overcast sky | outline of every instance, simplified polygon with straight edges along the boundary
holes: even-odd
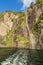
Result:
[[[29,6],[31,2],[34,2],[35,4],[35,0],[0,0],[0,13],[1,13],[5,11],[10,11],[21,12],[19,11],[24,12],[25,12]]]

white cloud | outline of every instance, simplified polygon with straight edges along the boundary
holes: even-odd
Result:
[[[28,8],[31,2],[35,2],[35,0],[21,0],[21,1],[23,4],[22,8],[21,9],[21,10],[25,10],[26,6]]]

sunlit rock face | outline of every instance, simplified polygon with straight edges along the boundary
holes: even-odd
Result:
[[[43,47],[42,43],[43,44],[42,38],[43,40],[43,35],[42,37],[43,33],[43,3],[39,4],[41,5],[34,5],[31,9],[30,7],[27,11],[27,22],[26,20],[27,24],[27,27],[29,32],[30,42],[30,48],[33,49],[42,49]],[[42,25],[40,22],[40,26],[42,26],[38,28],[38,36],[37,34],[33,34],[32,29],[33,31],[34,25],[34,24],[38,22],[39,20],[39,18],[41,22],[42,20]],[[42,16],[41,20],[40,17],[40,16]]]
[[[3,18],[4,19],[0,20],[0,34],[2,37],[2,39],[0,39],[1,42],[1,40],[4,41],[0,43],[1,45],[2,43],[1,48],[3,44],[4,45],[6,46],[4,47],[11,47],[24,48],[25,46],[25,48],[29,47],[28,41],[29,42],[27,39],[28,39],[28,33],[26,25],[26,17],[25,12],[21,13],[23,12],[9,12],[11,11],[2,13],[3,14]],[[21,36],[20,37],[20,38],[17,37]],[[20,40],[19,41],[19,39],[20,39]]]
[[[13,25],[13,22],[11,20],[14,15],[12,14],[10,14],[6,12],[5,14],[4,12],[2,19],[0,19],[0,47],[4,47],[6,45],[2,44],[6,39],[6,36],[8,32],[12,29]]]
[[[11,31],[12,25],[13,27],[13,22],[11,21],[9,13],[5,13],[3,16],[3,20],[1,21],[0,22],[0,34],[1,36],[5,36],[10,29]]]

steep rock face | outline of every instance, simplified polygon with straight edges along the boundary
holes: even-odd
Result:
[[[1,21],[0,22],[0,35],[4,37],[6,35],[9,30],[11,30],[13,23],[10,18],[9,14],[7,13],[6,12],[3,16],[3,20]]]
[[[14,45],[16,42],[16,47],[21,48],[28,48],[29,47],[29,43],[27,42],[29,42],[28,37],[28,33],[26,25],[26,17],[24,12],[24,15],[20,14],[19,18],[18,18],[16,23],[14,23],[14,28],[16,28],[14,34],[14,43],[15,41]],[[21,17],[21,15],[22,15],[22,16]]]
[[[27,11],[27,16],[28,20],[27,18],[28,23],[27,21],[28,27],[31,31],[33,27],[36,22],[38,21],[39,17],[43,12],[43,3],[42,3],[38,5],[34,5],[33,8],[29,8]]]
[[[28,41],[29,43],[28,36],[28,31],[26,25],[26,17],[25,13],[21,13],[17,12],[19,13],[11,12],[4,12],[3,14],[3,18],[0,18],[0,37],[1,35],[0,42],[0,46],[3,47],[17,47],[24,48],[28,48],[29,46]],[[1,41],[2,39],[2,43]]]
[[[33,49],[38,49],[42,48],[39,41],[36,40],[39,38],[37,34],[33,34],[32,30],[33,30],[35,24],[39,21],[40,17],[43,13],[43,3],[36,5],[34,5],[31,9],[30,7],[27,11],[27,22],[26,20],[27,24],[26,22],[29,33],[30,39],[30,48]],[[43,17],[42,16],[42,18],[43,18]],[[42,22],[42,24],[43,24],[43,23]],[[40,28],[39,27],[39,29],[40,29]],[[39,31],[38,30],[38,32],[39,32]],[[43,33],[43,32],[42,31],[42,33]],[[40,34],[39,35],[40,37]],[[37,47],[37,45],[38,45],[38,46]]]
[[[14,23],[15,22],[12,22],[13,17],[14,18],[17,19],[17,16],[15,15],[11,12],[6,12],[2,14],[3,16],[2,17],[0,16],[1,17],[0,20],[0,43],[4,43],[2,42],[6,39],[6,35],[9,33],[10,29],[11,31]],[[3,46],[3,45],[2,44],[2,46]]]
[[[43,27],[41,29],[40,26],[37,26],[37,25],[39,25],[38,23],[39,23],[39,21],[43,21],[43,3],[37,5],[35,5],[32,8],[29,8],[26,13],[28,14],[22,13],[22,12],[15,13],[15,12],[5,12],[5,13],[3,13],[3,17],[2,16],[0,17],[0,46],[3,47],[4,44],[4,47],[17,47],[17,48],[32,48],[32,49],[36,49],[36,48],[43,48],[43,46],[42,43],[41,43],[42,41],[41,42],[39,40],[41,40],[42,39],[42,35],[43,35]],[[43,26],[43,22],[40,25]],[[36,33],[35,31],[37,31]],[[37,29],[39,29],[37,30]],[[40,32],[40,31],[42,31]],[[39,33],[37,34],[37,33]],[[39,39],[39,38],[41,38]],[[40,16],[41,16],[41,17]],[[38,22],[38,23],[37,22]],[[36,27],[35,26],[36,26]],[[38,28],[39,27],[39,28]],[[34,32],[34,33],[33,33]],[[3,40],[3,41],[2,41]],[[30,46],[30,47],[29,47]]]

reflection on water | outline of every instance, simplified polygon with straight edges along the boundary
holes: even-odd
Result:
[[[0,61],[0,65],[43,65],[43,50],[38,50],[26,49],[17,49],[15,53],[15,51],[11,54],[9,54],[7,58],[2,61]],[[10,50],[9,49],[9,51],[10,51]],[[10,56],[9,57],[9,55],[10,55]],[[1,60],[1,59],[0,58],[0,60]]]

